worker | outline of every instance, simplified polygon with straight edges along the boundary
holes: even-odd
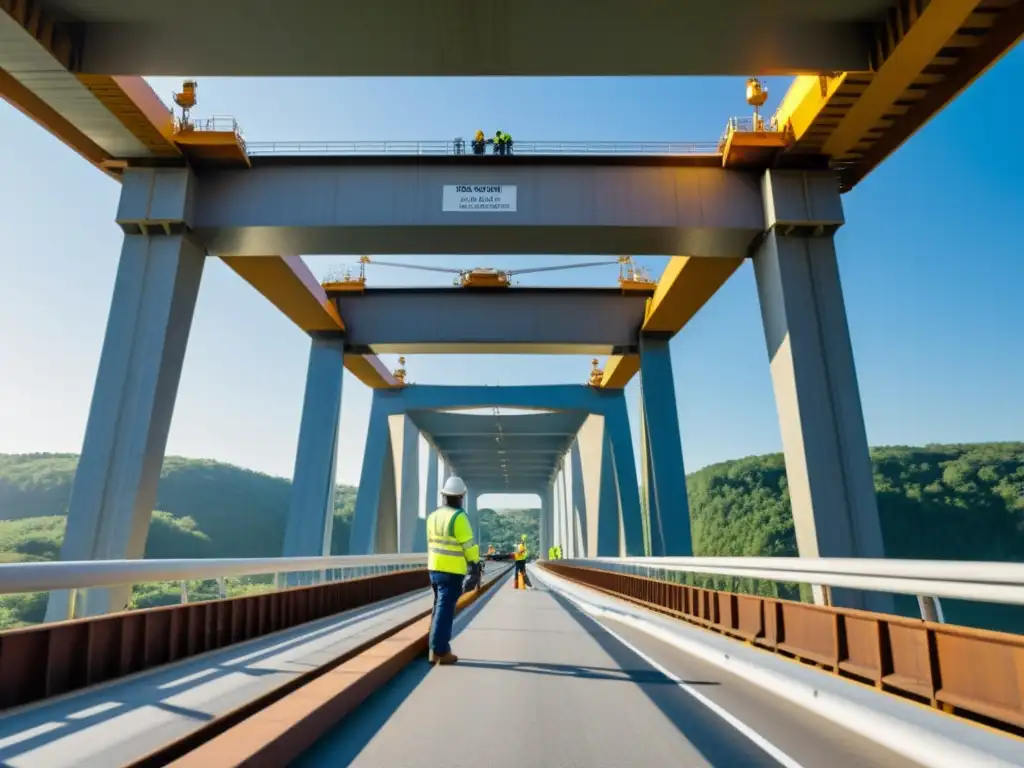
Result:
[[[557,559],[561,559],[561,546],[556,544],[555,549],[555,558]]]
[[[549,547],[548,554],[548,559],[550,560],[554,560],[555,558],[555,549],[552,545],[552,547]]]
[[[471,146],[474,154],[477,155],[483,155],[485,152],[485,147],[487,143],[483,130],[477,130]]]
[[[495,548],[493,544],[490,544],[488,548],[488,553],[487,551],[488,556],[493,556],[495,553]]]
[[[501,155],[505,154],[505,140],[504,138],[505,134],[498,129],[493,140],[494,152],[495,155]]]
[[[524,584],[527,589],[533,589],[526,570],[526,563],[529,552],[526,545],[527,541],[527,535],[522,533],[521,540],[514,550],[515,569],[514,578],[518,578],[521,573]]]
[[[506,132],[502,134],[503,138],[504,148],[502,154],[509,156],[512,155],[512,149],[513,143],[512,138],[510,134]]]
[[[453,475],[446,480],[442,490],[443,505],[429,515],[426,521],[428,552],[428,569],[434,596],[434,604],[429,639],[429,659],[432,664],[455,664],[459,658],[451,652],[450,642],[456,605],[463,590],[463,580],[469,571],[470,576],[466,583],[467,589],[479,583],[481,568],[478,546],[463,504],[467,489],[461,478]]]

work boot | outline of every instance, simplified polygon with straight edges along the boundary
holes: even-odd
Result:
[[[432,666],[435,662],[435,655],[433,651],[434,650],[429,650],[428,653],[428,661]]]
[[[453,653],[449,651],[448,653],[434,656],[433,662],[437,665],[449,665],[454,664],[458,661],[458,657]]]

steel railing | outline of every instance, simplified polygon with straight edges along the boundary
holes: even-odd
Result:
[[[246,145],[249,155],[350,155],[354,156],[395,155],[450,156],[471,155],[471,142],[461,139],[431,141],[292,141],[250,142]],[[622,156],[716,154],[718,145],[714,142],[591,142],[569,141],[513,141],[512,155],[548,156],[563,155],[618,155]],[[492,155],[492,149],[488,148],[485,154]]]
[[[168,581],[183,581],[201,579],[220,579],[233,576],[279,575],[293,573],[317,573],[329,578],[350,571],[352,576],[362,576],[412,568],[424,568],[428,559],[425,553],[355,556],[267,558],[76,561],[0,564],[0,594],[38,592],[62,589],[80,589]]]
[[[626,557],[564,560],[566,564],[614,571],[664,580],[668,573],[723,576],[778,582],[802,583],[821,588],[845,588],[917,596],[923,619],[943,622],[940,598],[1008,604],[1024,605],[1024,564],[995,562],[934,561],[874,559],[750,557]]]

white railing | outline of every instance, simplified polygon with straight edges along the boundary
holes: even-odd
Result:
[[[1024,605],[1024,564],[1000,562],[935,561],[884,559],[743,557],[626,557],[564,560],[565,564],[598,568],[664,579],[666,573],[689,573],[807,584],[817,587],[832,587],[917,596],[924,619],[943,621],[940,598],[1008,604]]]
[[[426,567],[426,553],[355,556],[230,559],[180,559],[146,560],[81,561],[0,564],[0,594],[38,592],[62,589],[80,589],[168,581],[182,581],[202,579],[221,579],[225,577],[315,572],[322,574],[337,571],[354,571],[355,576]]]
[[[284,141],[250,142],[246,144],[249,155],[365,155],[420,155],[437,156],[472,155],[471,142],[463,139],[419,141]],[[619,155],[623,156],[715,154],[718,150],[716,142],[611,142],[589,141],[513,141],[511,154],[538,156],[561,155]],[[492,154],[491,148],[484,153]]]

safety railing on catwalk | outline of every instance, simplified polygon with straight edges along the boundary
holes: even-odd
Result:
[[[472,142],[459,138],[451,140],[420,141],[293,141],[247,142],[246,148],[249,156],[272,155],[357,155],[376,156],[384,155],[449,156],[472,155]],[[714,154],[719,151],[716,142],[616,142],[554,141],[520,141],[516,140],[507,154],[537,156],[584,155],[660,156]]]

